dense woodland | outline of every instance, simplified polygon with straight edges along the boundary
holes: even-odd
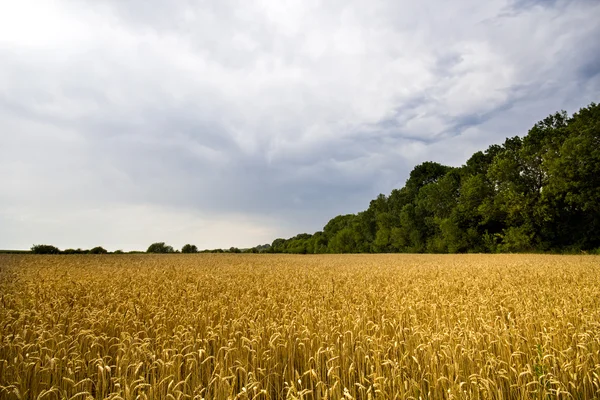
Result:
[[[562,252],[597,251],[600,247],[600,106],[593,103],[570,117],[564,112],[556,113],[535,124],[524,137],[510,137],[501,145],[493,145],[472,155],[462,167],[454,168],[431,162],[425,162],[415,167],[403,188],[393,190],[389,196],[381,195],[371,201],[367,209],[357,214],[339,215],[329,221],[322,230],[313,234],[301,234],[288,239],[276,239],[267,251],[278,253],[339,253],[422,252],[445,253],[470,252]]]

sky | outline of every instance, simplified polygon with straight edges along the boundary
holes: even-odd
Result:
[[[304,232],[318,232],[332,216],[365,210],[372,198],[403,186],[413,166],[427,160],[460,167],[472,154],[508,137],[525,135],[534,123],[557,111],[566,110],[570,114],[600,98],[600,0],[424,0],[420,1],[388,0],[222,0],[214,1],[172,0],[0,0],[0,249],[28,249],[34,244],[50,244],[63,248],[88,248],[100,245],[110,250],[144,250],[153,242],[163,241],[177,248],[189,242],[201,248],[249,247]]]

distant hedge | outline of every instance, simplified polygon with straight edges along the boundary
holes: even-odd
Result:
[[[43,244],[41,245],[35,245],[31,247],[30,253],[39,254],[46,254],[44,255],[53,254],[75,255],[78,254],[106,254],[110,253],[107,250],[100,246],[95,247],[91,249],[80,249],[82,248],[74,249],[70,248],[61,251],[60,249],[52,245]],[[17,253],[29,253],[24,251],[19,252],[17,251],[6,251],[4,252]]]

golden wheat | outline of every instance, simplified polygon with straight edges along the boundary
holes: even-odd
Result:
[[[322,256],[224,255],[0,256],[0,399],[344,399],[499,399],[600,398],[600,257],[591,256],[492,255],[326,255]]]

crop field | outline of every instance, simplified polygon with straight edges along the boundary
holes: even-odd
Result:
[[[475,399],[600,399],[600,256],[498,255],[297,255],[196,254],[192,255],[139,255],[61,256],[0,255],[0,399]]]

